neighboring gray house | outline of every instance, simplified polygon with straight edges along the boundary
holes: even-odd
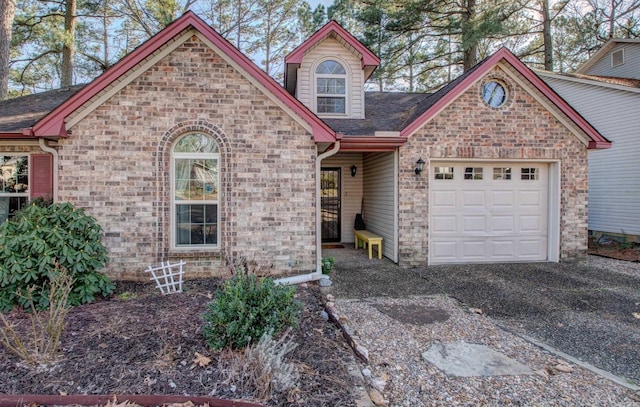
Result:
[[[596,53],[575,72],[578,74],[619,78],[640,79],[640,39],[611,39]]]
[[[640,240],[640,138],[640,39],[614,40],[607,43],[574,74],[557,74],[549,72],[537,72],[540,77],[567,101],[612,143],[612,148],[595,154],[589,154],[589,193],[588,222],[590,232],[597,237],[604,233],[608,235],[623,235],[632,240]]]

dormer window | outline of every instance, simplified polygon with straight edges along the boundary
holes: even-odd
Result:
[[[347,96],[346,92],[347,86],[347,73],[343,65],[334,60],[326,60],[318,65],[316,69],[316,111],[318,114],[333,115],[343,115],[347,113]]]

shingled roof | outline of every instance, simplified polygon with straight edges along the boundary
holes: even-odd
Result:
[[[419,93],[377,92],[365,92],[365,119],[323,119],[334,131],[342,133],[348,136],[373,136],[376,131],[400,131],[407,119],[416,108],[427,99],[431,94]]]
[[[75,94],[86,85],[76,85],[71,87],[43,92],[6,100],[0,102],[0,135],[4,134],[9,135],[13,133],[21,134],[23,129],[31,127],[41,119]]]

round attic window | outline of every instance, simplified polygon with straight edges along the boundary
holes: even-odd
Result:
[[[487,82],[483,85],[482,92],[482,97],[485,103],[494,108],[497,108],[503,106],[507,99],[507,93],[504,85],[496,81],[492,80]]]

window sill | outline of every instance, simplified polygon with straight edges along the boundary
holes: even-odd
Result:
[[[201,249],[191,248],[173,248],[168,251],[167,256],[170,258],[191,258],[214,257],[221,257],[221,249],[218,247],[214,248],[205,248]]]

